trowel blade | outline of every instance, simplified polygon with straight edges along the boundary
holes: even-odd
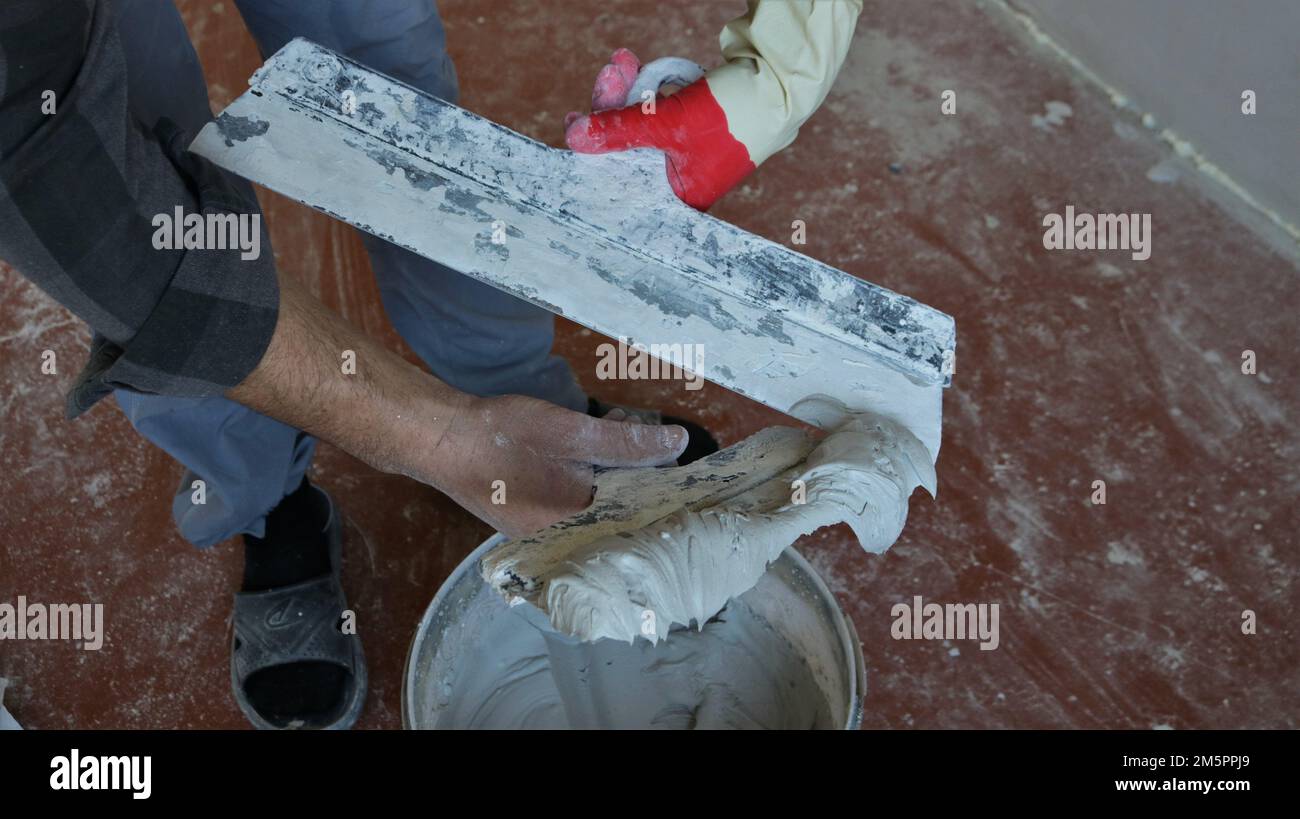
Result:
[[[956,331],[950,316],[689,208],[676,198],[666,182],[662,153],[644,150],[590,157],[553,149],[299,38],[276,53],[251,79],[251,88],[201,131],[190,149],[243,177],[613,338],[650,346],[650,353],[786,413],[811,394],[829,395],[856,409],[897,416],[891,394],[949,383]],[[684,389],[699,381],[684,375]]]

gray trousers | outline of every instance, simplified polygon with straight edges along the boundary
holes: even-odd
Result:
[[[459,389],[477,395],[524,394],[576,410],[586,409],[586,397],[565,360],[551,354],[554,318],[546,311],[364,233],[363,238],[388,316],[397,331],[437,377]],[[181,462],[188,469],[173,499],[173,516],[182,535],[197,546],[208,546],[241,533],[263,535],[266,514],[301,482],[314,452],[315,440],[309,435],[224,398],[189,399],[147,395],[120,390],[114,396],[136,431]],[[457,100],[457,81],[434,0],[237,0],[238,9],[265,58],[296,36],[302,36],[450,102]],[[127,61],[132,111],[147,129],[165,115],[193,135],[212,118],[203,73],[178,12],[169,0],[120,0],[116,7]],[[192,483],[201,478],[205,484],[206,503],[193,504]]]

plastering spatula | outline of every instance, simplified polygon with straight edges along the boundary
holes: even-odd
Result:
[[[807,395],[829,395],[852,407],[901,417],[906,407],[892,407],[895,393],[908,387],[949,385],[956,335],[951,317],[914,300],[864,281],[686,206],[671,193],[660,153],[649,149],[591,157],[551,148],[299,38],[278,51],[251,79],[249,89],[200,132],[190,149],[239,175],[611,337],[649,344],[702,346],[698,375],[788,414]]]

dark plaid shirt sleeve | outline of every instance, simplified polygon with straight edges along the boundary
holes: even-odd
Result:
[[[261,252],[257,259],[241,259],[240,250],[154,249],[155,215],[176,213],[259,213],[255,200],[214,165],[184,150],[188,137],[165,119],[149,131],[130,114],[126,67],[109,6],[94,0],[5,0],[0,6],[0,256],[96,330],[89,363],[68,397],[68,415],[76,415],[116,388],[173,396],[216,396],[242,381],[259,363],[277,323],[279,296],[268,237],[261,231]],[[44,105],[53,91],[54,113]]]

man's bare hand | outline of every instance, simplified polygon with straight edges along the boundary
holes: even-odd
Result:
[[[687,432],[679,426],[653,426],[594,418],[522,395],[473,400],[458,412],[431,457],[437,471],[430,481],[469,511],[511,537],[529,534],[586,508],[593,498],[593,466],[654,466],[674,462],[687,445]]]

